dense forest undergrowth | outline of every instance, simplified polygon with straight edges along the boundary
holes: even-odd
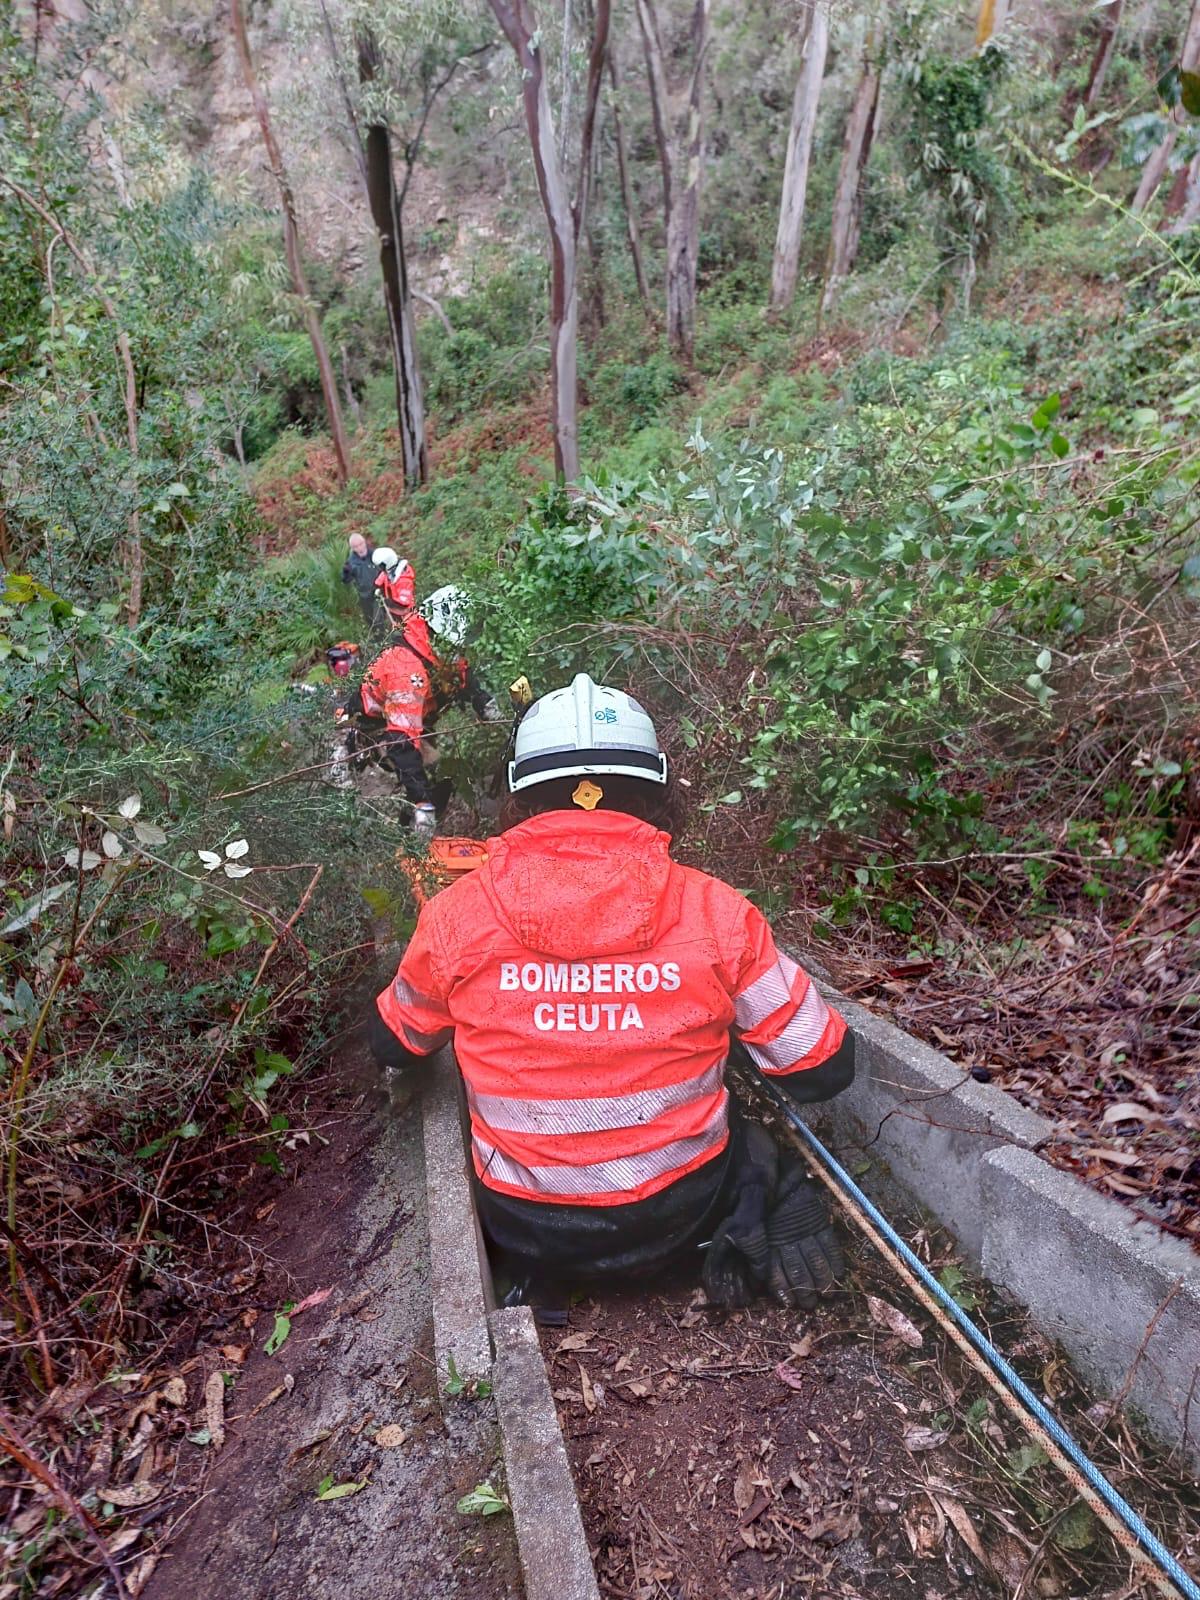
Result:
[[[660,150],[632,12],[618,6],[608,47],[625,83],[598,101],[590,211],[579,222],[579,411],[567,427],[549,352],[561,349],[512,52],[488,10],[399,1],[375,15],[386,102],[356,69],[290,86],[280,60],[325,46],[306,6],[251,17],[251,35],[298,185],[303,294],[279,237],[274,161],[232,157],[206,125],[197,82],[232,50],[211,32],[172,32],[154,5],[7,22],[0,137],[0,498],[3,869],[0,940],[7,1423],[20,1472],[49,1472],[52,1515],[25,1528],[19,1593],[37,1593],[67,1552],[85,1563],[103,1470],[73,1420],[79,1397],[105,1378],[178,1355],[205,1285],[227,1270],[220,1220],[248,1170],[290,1179],[314,1141],[312,1086],[351,1028],[374,917],[412,917],[394,852],[409,840],[389,815],[325,783],[330,697],[292,691],[325,680],[324,648],[360,625],[339,572],[352,531],[409,556],[424,592],[453,581],[471,590],[477,670],[498,693],[521,671],[541,690],[584,667],[652,707],[687,792],[686,854],[747,891],[843,984],[1050,1118],[1054,1158],[1186,1239],[1200,1230],[1200,918],[1199,366],[1200,160],[1187,54],[1195,7],[1119,4],[1106,67],[1106,7],[1018,6],[998,38],[976,41],[976,8],[937,2],[848,17],[835,7],[792,289],[779,293],[776,218],[793,79],[819,53],[810,6],[786,26],[767,4],[716,14],[700,57],[709,121],[689,320],[658,293],[680,235],[656,196],[659,165],[692,171],[679,148]],[[310,246],[342,212],[376,245],[352,150],[391,129],[414,284],[429,286],[406,355],[372,250]],[[451,717],[441,740],[461,828],[483,830],[506,731]],[[555,106],[574,140],[590,103],[589,34],[604,8],[566,7],[575,36],[547,17]],[[855,107],[882,75],[884,113],[845,184]],[[409,362],[424,396],[423,466],[416,462],[395,374]],[[666,7],[677,75],[705,7]],[[359,10],[334,6],[331,50],[363,37]],[[311,333],[314,317],[331,352],[336,428]],[[314,168],[345,194],[322,210]],[[555,481],[572,436],[579,473]]]

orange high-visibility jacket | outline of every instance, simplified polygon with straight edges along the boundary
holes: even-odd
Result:
[[[361,688],[362,708],[368,716],[383,717],[390,731],[401,733],[415,745],[419,745],[439,705],[439,691],[460,688],[466,681],[466,661],[459,658],[447,664],[436,654],[428,625],[415,611],[405,621],[400,641],[382,651],[366,673]]]
[[[453,1038],[469,1101],[474,1167],[484,1186],[527,1200],[601,1206],[644,1199],[719,1155],[728,1140],[728,1096],[723,1080],[732,1029],[740,1036],[760,1070],[773,1077],[817,1067],[837,1052],[846,1028],[798,965],[777,949],[768,924],[751,902],[719,880],[671,861],[668,835],[621,812],[539,814],[490,842],[488,863],[426,903],[395,978],[376,1001],[383,1020],[409,1052],[428,1055]]]

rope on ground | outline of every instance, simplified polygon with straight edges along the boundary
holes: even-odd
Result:
[[[1158,1589],[1172,1599],[1200,1600],[1200,1587],[1002,1355],[934,1277],[870,1199],[800,1117],[782,1092],[766,1081],[763,1087],[794,1130],[794,1140],[814,1160],[817,1175],[831,1192],[837,1203],[906,1281],[928,1311],[958,1345],[1005,1405],[1030,1431],[1124,1549],[1143,1566]]]

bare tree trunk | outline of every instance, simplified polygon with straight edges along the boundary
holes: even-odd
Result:
[[[629,247],[638,293],[646,315],[650,315],[650,296],[642,256],[636,195],[633,189],[620,113],[620,88],[615,49],[609,53],[609,67],[612,90],[611,104],[616,152]]]
[[[338,481],[344,485],[349,476],[349,451],[334,372],[319,320],[310,296],[300,248],[300,239],[294,200],[280,150],[271,125],[268,107],[254,70],[246,29],[242,0],[230,0],[231,29],[246,86],[253,103],[269,165],[279,191],[283,224],[285,251],[294,290],[299,302],[318,368],[322,392],[336,459]]]
[[[981,0],[977,24],[975,43],[976,50],[981,50],[996,34],[1002,30],[1007,20],[1009,9],[1009,0]]]
[[[637,10],[646,60],[655,133],[663,174],[667,264],[666,269],[667,335],[671,346],[690,358],[694,341],[699,232],[699,205],[704,153],[703,84],[708,44],[711,0],[695,0],[689,31],[690,71],[685,84],[673,94],[669,83],[664,42],[654,0],[637,0]]]
[[[1169,160],[1178,136],[1178,129],[1172,126],[1144,164],[1138,186],[1129,208],[1136,213],[1142,213],[1149,204],[1158,188],[1167,170]]]
[[[815,0],[809,19],[803,46],[803,64],[798,76],[793,100],[772,274],[770,308],[775,314],[786,309],[794,299],[806,200],[809,166],[829,40],[828,18],[822,0]]]
[[[848,119],[833,206],[825,285],[821,305],[822,313],[831,309],[843,284],[853,267],[858,248],[861,217],[861,184],[869,157],[877,118],[880,89],[880,72],[872,58],[874,41],[868,38],[863,69]]]
[[[1082,103],[1085,112],[1092,109],[1102,90],[1114,52],[1125,0],[1109,0],[1100,23],[1100,38],[1093,59]]]
[[[523,101],[538,187],[547,224],[551,259],[550,321],[551,327],[551,395],[556,474],[561,482],[578,476],[578,387],[577,364],[578,326],[577,244],[586,209],[598,94],[611,20],[611,0],[598,0],[589,63],[587,99],[582,122],[578,193],[574,207],[569,200],[566,176],[558,152],[541,47],[541,34],[532,0],[489,0],[496,19],[512,47],[521,70]]]
[[[400,211],[394,178],[390,131],[385,121],[372,121],[366,126],[365,149],[368,198],[377,234],[395,378],[398,427],[401,439],[405,479],[410,488],[428,481],[428,458],[422,390],[416,352],[415,334]],[[370,84],[378,71],[378,48],[373,35],[364,31],[358,39],[359,81]]]
[[[1173,125],[1168,129],[1159,145],[1146,162],[1130,208],[1137,214],[1146,209],[1165,175],[1178,135],[1178,127],[1174,125],[1174,117],[1178,117],[1178,111],[1173,114]],[[1200,73],[1200,0],[1194,0],[1180,55],[1181,72]]]
[[[1178,191],[1177,202],[1174,190],[1171,197],[1174,207],[1169,203],[1166,209],[1171,221],[1164,231],[1173,235],[1185,233],[1200,220],[1200,150],[1185,168],[1181,169],[1175,187]]]
[[[343,343],[340,347],[340,354],[343,394],[346,406],[352,417],[356,428],[361,427],[361,410],[359,402],[354,392],[351,380],[348,355],[346,347]]]

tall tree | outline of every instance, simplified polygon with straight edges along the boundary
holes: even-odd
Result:
[[[666,233],[666,298],[668,339],[673,348],[690,358],[694,342],[700,199],[704,156],[703,88],[709,40],[711,0],[694,0],[685,48],[668,52],[655,0],[636,0],[649,82],[654,131],[662,171]],[[672,85],[667,65],[668,55],[683,56],[687,64],[681,79]]]
[[[365,178],[370,209],[377,234],[396,390],[397,413],[406,482],[411,488],[428,480],[428,460],[424,408],[402,226],[401,207],[394,176],[391,131],[380,101],[366,95]],[[375,34],[365,26],[359,33],[357,48],[360,83],[369,91],[378,76],[380,60]]]
[[[1090,111],[1100,96],[1114,52],[1124,6],[1124,0],[1108,0],[1100,19],[1100,35],[1093,58],[1082,102],[1085,111]]]
[[[1009,11],[1009,0],[980,0],[976,31],[975,46],[977,50],[981,49],[1005,26]]]
[[[794,297],[806,201],[809,166],[829,42],[829,23],[823,0],[813,0],[807,15],[802,40],[802,62],[794,92],[772,273],[770,309],[777,313],[787,309]]]
[[[1182,107],[1175,105],[1170,116],[1170,123],[1160,143],[1147,159],[1136,191],[1130,209],[1139,213],[1147,208],[1166,173],[1179,134],[1178,121]],[[1200,0],[1193,0],[1188,23],[1180,53],[1180,73],[1192,76],[1200,75]]]
[[[868,34],[862,68],[847,122],[833,205],[825,284],[822,299],[822,312],[831,309],[855,262],[860,238],[863,178],[869,158],[877,121],[881,78],[880,67],[875,58],[874,34]]]
[[[614,139],[631,260],[638,292],[644,310],[649,316],[650,298],[642,254],[637,199],[632,182],[621,114],[621,90],[616,48],[609,51],[608,61],[612,91],[610,106],[613,121]]]
[[[568,178],[556,139],[539,24],[532,0],[489,0],[497,20],[514,51],[522,79],[522,98],[537,182],[548,231],[550,250],[551,401],[556,473],[561,482],[578,476],[578,242],[588,203],[597,107],[611,25],[611,0],[597,0],[593,18],[584,107],[582,116],[576,197],[569,199]]]
[[[242,0],[230,0],[231,30],[246,86],[253,103],[269,165],[279,193],[284,235],[285,254],[294,289],[316,360],[325,407],[336,459],[338,482],[345,483],[349,476],[349,452],[335,376],[319,319],[310,295],[303,260],[294,198],[278,142],[275,137],[266,100],[255,72],[248,39]]]

